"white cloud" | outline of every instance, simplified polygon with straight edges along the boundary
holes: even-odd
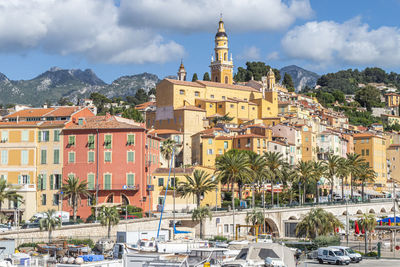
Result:
[[[62,0],[33,0],[29,1],[23,0],[0,0],[0,52],[25,52],[31,49],[42,49],[46,52],[65,55],[70,54],[77,54],[82,55],[90,61],[112,63],[130,63],[163,62],[182,57],[184,50],[182,46],[172,41],[164,40],[162,36],[150,29],[144,29],[140,27],[128,27],[119,25],[119,8],[115,6],[113,0]]]
[[[309,22],[301,26],[298,26],[288,32],[282,40],[282,46],[287,55],[293,58],[311,60],[319,64],[327,65],[336,63],[337,64],[343,63],[357,65],[373,65],[385,67],[400,65],[400,29],[396,27],[382,27],[375,29],[370,29],[369,24],[362,24],[359,17],[341,24],[331,21],[314,22]]]
[[[237,59],[248,60],[256,60],[260,59],[260,49],[254,46],[249,46],[251,47],[245,47],[243,52],[241,53],[243,54],[238,55]]]
[[[278,60],[279,58],[279,53],[277,51],[273,51],[275,52],[272,52],[267,55],[267,60]]]
[[[291,1],[279,0],[192,0],[133,0],[129,1],[121,1],[121,24],[131,26],[151,27],[176,31],[190,32],[197,31],[215,31],[216,23],[220,13],[222,12],[229,31],[247,31],[270,30],[279,30],[284,29],[291,25],[297,19],[309,18],[313,12],[308,0],[293,0]]]

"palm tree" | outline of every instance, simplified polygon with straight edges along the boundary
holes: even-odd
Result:
[[[192,218],[193,221],[199,221],[200,223],[200,239],[204,238],[203,237],[203,220],[208,217],[209,217],[210,221],[212,218],[212,214],[209,208],[210,207],[204,206],[206,207],[199,207],[193,211]]]
[[[296,169],[298,178],[298,182],[302,184],[303,186],[303,193],[302,202],[304,205],[306,198],[306,186],[310,179],[313,175],[313,165],[311,161],[301,161],[297,163]]]
[[[222,116],[216,116],[210,121],[214,124],[212,125],[216,125],[220,122],[223,123],[227,123],[233,120],[233,117],[228,117],[229,113],[226,114]]]
[[[108,238],[110,238],[111,230],[112,226],[117,225],[119,222],[119,213],[116,207],[110,207],[102,206],[99,215],[99,219],[102,226],[106,226],[108,231],[107,234]]]
[[[376,173],[375,172],[368,164],[364,163],[365,164],[362,164],[360,169],[358,173],[358,181],[362,182],[361,183],[362,189],[362,201],[364,201],[364,191],[365,183],[372,182],[374,181],[376,177]]]
[[[306,236],[304,237],[313,239],[321,235],[325,235],[336,232],[334,231],[339,227],[343,228],[343,225],[332,213],[328,212],[321,208],[317,208],[315,209],[311,209],[302,219],[297,225],[296,230],[296,235],[299,237]]]
[[[351,179],[350,181],[351,185],[351,199],[353,199],[353,185],[357,175],[362,165],[365,161],[359,154],[353,153],[347,153],[347,163],[350,169]]]
[[[79,204],[80,204],[82,197],[87,197],[91,194],[90,193],[87,189],[87,182],[83,181],[80,181],[80,179],[72,176],[69,176],[67,181],[63,185],[61,189],[62,193],[63,191],[64,198],[69,199],[70,199],[72,208],[73,208],[73,220],[76,221],[77,215],[77,209]]]
[[[377,224],[375,216],[372,214],[364,214],[361,221],[360,222],[360,226],[365,232],[365,255],[367,252],[367,241],[368,237],[370,234],[375,228]],[[370,241],[370,248],[371,246],[371,239]]]
[[[39,224],[40,230],[44,230],[43,229],[48,231],[48,238],[49,242],[51,242],[51,238],[52,232],[57,226],[61,225],[61,219],[55,215],[56,210],[52,209],[45,212],[43,218],[39,220]]]
[[[216,189],[218,184],[217,180],[211,179],[209,174],[202,170],[195,170],[192,177],[185,175],[186,181],[179,183],[178,192],[180,192],[182,196],[186,197],[192,195],[196,196],[197,208],[201,207],[200,206],[201,196],[207,193]]]
[[[331,185],[331,200],[329,201],[333,202],[334,185],[334,181],[338,171],[338,169],[340,165],[340,157],[336,155],[334,155],[330,153],[330,155],[329,153],[326,161],[324,161],[324,162],[326,169],[326,175]]]
[[[268,176],[268,173],[266,169],[266,161],[264,157],[257,154],[253,152],[249,153],[248,152],[249,162],[249,167],[251,171],[253,179],[252,180],[252,206],[254,209],[255,205],[255,186],[256,184],[260,185],[261,184],[265,181]]]
[[[12,201],[16,202],[17,201],[21,201],[22,197],[22,196],[18,194],[14,187],[10,186],[12,185],[7,184],[7,181],[4,179],[0,179],[0,213],[2,209],[2,205],[6,199],[8,202]]]
[[[170,162],[172,155],[172,153],[175,149],[176,145],[177,145],[175,141],[171,139],[167,139],[162,142],[162,143],[160,151],[162,156],[166,159],[167,163],[168,169],[170,168]]]
[[[347,178],[349,175],[351,171],[348,160],[344,158],[340,158],[339,162],[339,166],[337,170],[337,176],[340,178],[341,182],[342,200],[343,200],[345,196],[344,191],[345,178],[347,181]]]
[[[233,226],[235,230],[235,199],[234,195],[235,189],[234,184],[240,180],[244,176],[251,174],[251,169],[250,171],[248,157],[245,153],[238,153],[234,150],[231,150],[226,153],[216,158],[215,168],[220,181],[224,182],[226,184],[231,184],[232,196],[233,221]]]
[[[321,178],[325,173],[326,169],[325,166],[322,161],[313,161],[312,164],[313,171],[312,172],[312,177],[315,182],[316,190],[315,197],[316,195],[316,202],[319,203],[319,191],[318,184]]]
[[[282,171],[282,170],[286,164],[281,153],[277,152],[267,152],[263,154],[265,158],[267,163],[267,168],[271,182],[271,203],[273,207],[274,201],[274,197],[273,186],[276,181],[283,178]]]
[[[251,225],[253,225],[259,227],[262,225],[264,225],[264,215],[262,211],[254,208],[249,212],[247,212],[245,220],[246,224]]]

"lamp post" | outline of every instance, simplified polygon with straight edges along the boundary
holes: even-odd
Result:
[[[349,244],[349,224],[348,209],[348,201],[346,198],[345,202],[346,200],[345,204],[346,202],[346,246],[350,245]]]

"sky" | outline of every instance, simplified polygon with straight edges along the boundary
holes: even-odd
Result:
[[[204,72],[208,71],[219,19],[222,12],[229,41],[229,47],[233,57],[235,68],[244,66],[247,61],[262,61],[276,68],[294,64],[320,74],[351,68],[380,67],[388,71],[400,72],[400,28],[397,14],[400,9],[400,0],[214,0],[12,0],[0,0],[0,72],[12,80],[31,79],[54,66],[66,69],[92,69],[100,78],[109,83],[121,76],[147,72],[157,74],[160,78],[176,74],[182,59],[190,79],[194,72],[201,78]]]

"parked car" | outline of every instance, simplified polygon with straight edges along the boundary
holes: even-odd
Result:
[[[26,229],[37,228],[41,227],[39,225],[39,223],[28,223],[23,225],[22,224],[21,229]]]
[[[10,230],[11,230],[11,226],[3,224],[0,224],[0,232],[4,232]]]
[[[318,255],[317,259],[320,264],[326,262],[330,264],[332,263],[337,265],[341,264],[343,265],[344,264],[348,265],[350,262],[350,257],[346,256],[341,250],[334,248],[327,247],[323,247],[318,249]]]
[[[345,255],[350,257],[351,262],[355,262],[357,263],[361,261],[362,261],[362,255],[358,253],[357,253],[350,248],[349,247],[341,246],[330,246],[330,248],[333,248],[341,250],[343,253]]]

